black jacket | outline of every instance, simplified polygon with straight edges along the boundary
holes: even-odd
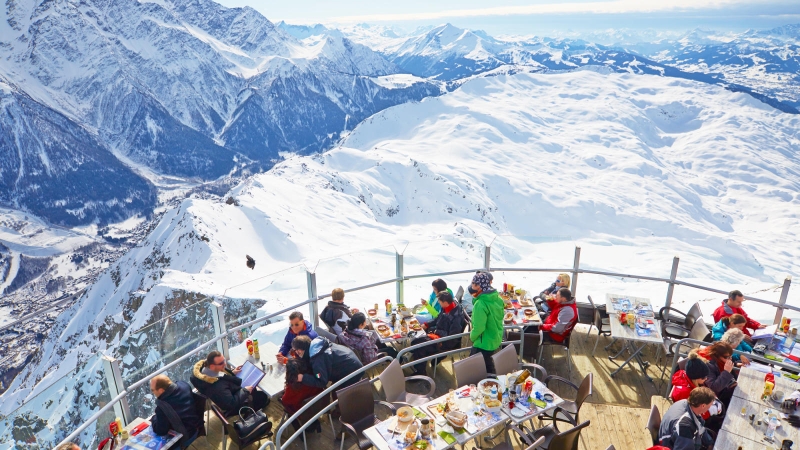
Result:
[[[168,387],[161,395],[158,399],[170,405],[175,411],[189,434],[186,438],[191,437],[195,430],[198,430],[203,421],[201,417],[197,415],[194,399],[191,388],[188,383],[182,381],[178,381]],[[155,410],[155,414],[151,419],[151,425],[153,430],[157,435],[162,436],[166,435],[171,428],[169,420],[167,416],[161,407],[157,406]]]
[[[309,355],[313,373],[304,375],[302,383],[309,386],[323,388],[327,387],[329,381],[333,383],[339,381],[348,375],[363,367],[361,362],[352,350],[342,345],[332,343],[324,337],[317,337],[312,342],[308,354]],[[357,376],[350,379],[344,386],[354,383],[361,379],[362,373],[361,376]]]
[[[352,315],[350,308],[342,303],[331,301],[329,301],[326,307],[321,312],[319,317],[334,333],[338,335],[342,333]]]
[[[246,404],[250,395],[248,391],[241,387],[242,380],[227,369],[222,377],[219,378],[207,375],[202,372],[204,361],[200,361],[194,365],[190,380],[200,393],[211,399],[214,403],[222,409],[226,417],[233,415],[238,413],[240,408]]]
[[[428,332],[435,334],[441,337],[451,336],[457,334],[463,333],[466,323],[463,310],[459,304],[448,313],[442,313],[435,319],[428,324]],[[440,343],[443,350],[451,350],[459,347],[461,343],[457,338]]]
[[[712,390],[718,396],[733,383],[735,379],[732,373],[719,368],[717,362],[712,359],[706,363],[709,370],[709,374],[704,384],[704,385]]]

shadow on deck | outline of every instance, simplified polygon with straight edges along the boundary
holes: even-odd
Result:
[[[607,358],[621,348],[618,341],[607,352],[602,348],[611,342],[611,338],[601,337],[594,357],[591,353],[598,334],[593,327],[590,332],[587,325],[578,325],[574,330],[570,348],[572,365],[570,373],[567,368],[566,355],[560,348],[545,347],[540,363],[550,374],[568,378],[577,385],[590,372],[594,374],[593,394],[581,409],[580,421],[591,420],[591,425],[581,433],[580,449],[585,450],[605,449],[612,444],[618,449],[643,449],[651,446],[650,437],[645,427],[651,405],[656,404],[663,413],[670,403],[662,397],[664,381],[669,377],[669,369],[662,377],[660,364],[664,364],[662,350],[661,361],[656,361],[657,346],[649,346],[643,351],[644,359],[650,362],[648,373],[655,382],[647,381],[636,364],[628,365],[614,377],[609,376],[618,367]],[[327,417],[322,417],[322,434],[307,433],[308,448],[314,450],[339,449],[339,442],[335,441]],[[452,357],[439,364],[435,379],[437,385],[436,394],[443,395],[456,386],[452,368]],[[212,417],[209,424],[209,436],[198,440],[191,448],[199,450],[222,448],[220,422]],[[283,411],[277,402],[272,402],[269,412],[276,431]],[[567,398],[574,398],[574,393],[569,388],[558,386],[553,390]],[[499,437],[493,441],[485,441],[482,447],[488,449],[502,441],[504,437]],[[304,450],[302,441],[298,439],[288,447],[292,450]],[[410,383],[407,389],[412,392],[423,392],[424,387]],[[351,450],[359,450],[352,439],[346,439],[345,448]],[[382,398],[379,380],[374,386],[379,390],[375,394],[376,399]],[[515,450],[525,448],[516,439],[512,438]],[[228,440],[227,448],[236,450],[237,446]],[[255,450],[259,448],[259,444],[252,444],[246,449]],[[289,438],[291,426],[283,439]],[[475,445],[471,442],[465,448],[470,449]]]

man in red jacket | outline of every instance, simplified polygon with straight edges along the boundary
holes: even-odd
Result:
[[[553,342],[562,343],[568,338],[577,321],[578,316],[576,304],[569,289],[562,286],[558,291],[556,297],[556,302],[551,312],[547,317],[541,328],[544,333],[544,338]]]
[[[743,331],[747,337],[748,343],[752,344],[752,335],[750,329],[756,330],[757,329],[765,328],[766,326],[750,318],[747,314],[741,307],[744,300],[743,294],[738,290],[734,290],[729,293],[728,298],[723,301],[721,306],[716,309],[713,313],[714,323],[719,322],[722,318],[737,314],[744,316],[747,321]]]

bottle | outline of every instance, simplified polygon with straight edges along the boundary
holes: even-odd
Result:
[[[765,431],[765,437],[771,442],[774,437],[775,430],[778,426],[778,422],[777,417],[773,415],[769,419],[767,423],[767,427]]]
[[[258,343],[257,339],[253,339],[253,342],[254,356],[256,359],[260,359],[260,356]]]
[[[246,341],[246,346],[248,353],[249,356],[253,356],[254,352],[254,348],[252,340],[248,339]]]

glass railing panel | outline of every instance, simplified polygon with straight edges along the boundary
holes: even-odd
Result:
[[[57,376],[51,381],[46,376],[33,391],[19,391],[16,400],[6,398],[0,408],[0,448],[51,449],[92,415],[111,400],[104,376],[101,355],[94,355],[86,361],[80,361],[74,369]],[[93,426],[86,431],[87,439],[98,432]]]
[[[719,294],[705,290],[680,285],[675,287],[673,295],[672,307],[673,307],[685,313],[697,302],[700,306],[705,321],[707,325],[714,325],[713,312],[722,305],[722,301],[728,297],[724,294]],[[751,318],[765,324],[769,324],[773,323],[777,308],[772,306],[756,302],[746,300],[743,304],[743,308]],[[792,311],[786,311],[787,317],[792,317]],[[800,313],[793,316],[800,318]]]
[[[346,289],[375,283],[392,279],[396,277],[396,250],[394,246],[385,246],[372,249],[358,251],[330,258],[320,260],[314,270],[316,276],[318,292],[320,295],[329,294],[333,289],[338,287]]]
[[[550,236],[527,236],[497,235],[491,243],[491,267],[504,268],[544,268],[563,269],[573,267],[576,243],[568,237]]]
[[[449,236],[440,239],[409,242],[403,250],[404,260],[404,275],[408,276],[478,269],[484,267],[485,242],[479,239],[469,237]]]
[[[579,243],[581,248],[580,263],[580,268],[584,269],[615,273],[637,275],[668,279],[671,271],[674,252],[662,251],[655,251],[649,247],[603,240],[584,240]]]
[[[595,306],[606,305],[606,294],[616,294],[649,299],[655,314],[665,305],[668,285],[662,282],[641,280],[633,278],[612,277],[603,275],[585,274],[579,274],[578,279],[576,296],[578,303],[588,303],[588,298],[590,294]]]

